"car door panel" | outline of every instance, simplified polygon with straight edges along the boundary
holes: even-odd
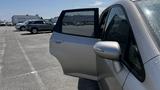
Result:
[[[47,26],[44,22],[40,24],[41,30],[44,31],[47,29]]]
[[[54,49],[52,53],[57,57],[63,68],[64,73],[73,75],[78,76],[76,75],[81,74],[80,76],[84,74],[91,75],[95,80],[95,76],[97,76],[96,69],[96,56],[92,48],[92,47],[98,40],[98,39],[82,37],[74,36],[70,35],[66,35],[54,32],[53,39],[51,39],[53,43],[50,43],[53,45],[49,45],[54,47]]]
[[[47,24],[46,26],[46,30],[52,30],[53,29],[53,25],[51,24]]]
[[[44,23],[44,30],[50,30],[51,29],[51,25],[45,22]]]
[[[123,90],[160,90],[158,89],[160,88],[156,89],[151,86],[150,88],[150,85],[145,84],[147,85],[142,85],[144,84],[140,82],[135,78],[136,77],[132,75],[134,74],[130,73],[128,76],[128,77],[125,84],[123,88]]]
[[[103,87],[103,90],[106,90],[104,89],[108,88],[108,90],[121,90],[121,86],[118,80],[117,79],[116,77],[115,79],[114,70],[112,67],[113,67],[112,61],[104,60],[100,60],[100,58],[98,62],[97,65],[98,63],[97,67],[98,71],[97,69],[98,73],[99,81],[102,89]]]
[[[114,64],[113,63],[117,61],[106,60],[108,59],[104,60],[105,59],[98,59],[99,61],[97,62],[97,66],[98,76],[100,84],[103,89],[104,90],[106,90],[104,89],[108,87],[109,89],[110,90],[122,90],[122,87],[125,81],[127,76],[129,73],[129,72],[125,66],[123,66],[121,70],[118,72],[117,73],[114,67]],[[118,61],[117,63],[119,63]]]
[[[40,29],[43,28],[41,24],[41,21],[34,21],[34,24],[31,26],[38,29],[38,30],[42,30]]]
[[[94,80],[97,80],[97,75],[96,60],[96,56],[93,50],[93,46],[99,39],[94,37],[90,37],[91,34],[92,35],[93,35],[96,29],[95,26],[98,24],[98,23],[97,19],[99,18],[98,13],[98,9],[94,9],[96,8],[92,9],[87,9],[69,10],[63,11],[60,16],[54,29],[56,29],[53,33],[50,40],[50,50],[51,54],[55,56],[61,64],[63,69],[64,73],[70,75],[83,78]],[[91,13],[98,16],[90,17],[90,19],[82,19],[87,17],[83,15],[89,12],[94,11]],[[92,19],[92,18],[95,20],[94,23],[86,22],[83,20],[88,20]],[[90,29],[94,29],[93,32],[87,31],[89,30],[88,26],[90,27],[91,25],[95,27],[93,28]],[[65,13],[67,13],[70,12],[67,15],[64,20],[63,20]],[[77,18],[79,14],[80,18],[77,19]],[[89,17],[90,14],[86,16]],[[79,32],[83,32],[84,33],[79,33]],[[75,16],[72,14],[76,14]],[[83,12],[83,14],[80,13]],[[60,30],[58,31],[57,29],[58,29]],[[57,27],[58,25],[58,28],[56,28]],[[89,35],[89,36],[85,36],[88,35]],[[78,11],[78,15],[77,13]]]

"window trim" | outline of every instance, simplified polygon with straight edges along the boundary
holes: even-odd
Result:
[[[99,22],[100,20],[99,25],[99,29],[102,24],[103,20],[103,19],[108,19],[110,11],[111,11],[111,7],[107,8],[102,12],[102,13],[100,17],[100,18]],[[100,37],[103,42],[104,35],[105,36],[103,32],[106,32],[103,30],[101,31],[100,32],[101,37],[100,35]],[[107,18],[105,18],[105,14],[108,13],[106,17]],[[104,21],[104,23],[105,23],[105,22]]]
[[[143,62],[142,61],[141,55],[139,51],[138,44],[137,46],[136,38],[134,36],[133,30],[129,20],[128,16],[124,7],[120,4],[115,4],[117,5],[113,5],[108,8],[110,8],[109,15],[111,11],[111,9],[116,7],[117,9],[117,7],[122,9],[123,12],[126,18],[128,23],[131,30],[129,30],[129,40],[134,40],[136,46],[138,50],[138,54],[140,55],[140,59],[137,60],[139,61],[141,66],[143,70],[142,69],[142,74],[139,75],[141,76],[136,75],[135,71],[136,72],[138,72],[134,70],[136,69],[133,69],[127,61],[123,60],[120,59],[120,62],[124,64],[128,69],[139,81],[144,82],[144,81],[146,77],[144,66]],[[108,20],[108,16],[109,16],[108,14],[106,19]]]
[[[64,10],[61,12],[60,17],[59,17],[55,27],[54,27],[53,31],[63,34],[75,36],[78,36],[92,38],[99,38],[100,37],[99,32],[99,9],[97,8],[85,8],[81,9],[78,9]],[[75,34],[65,33],[62,32],[62,22],[66,12],[77,12],[78,11],[93,11],[94,13],[94,28],[93,32],[94,30],[93,34],[95,35],[91,36],[79,35]]]

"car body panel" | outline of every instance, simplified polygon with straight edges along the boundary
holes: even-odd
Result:
[[[97,69],[99,70],[97,70],[99,78],[99,82],[102,89],[102,90],[106,90],[104,89],[108,88],[108,90],[122,90],[122,87],[124,83],[126,78],[129,73],[128,69],[124,66],[119,72],[116,72],[114,66],[114,62],[116,62],[116,61],[106,60],[108,59],[105,60],[101,58],[97,59]],[[119,63],[118,61],[117,63]]]
[[[135,79],[137,78],[133,78],[135,77],[131,74],[129,74],[128,79],[127,77],[126,83],[124,87],[124,90],[159,90],[160,88],[160,84],[159,86],[160,80],[159,76],[160,74],[160,56],[158,56],[152,59],[146,63],[145,62],[146,74],[146,78],[144,82],[143,83],[139,82],[136,80]]]
[[[44,29],[47,30],[52,30],[54,26],[54,25],[49,23],[45,23],[44,25]]]
[[[82,37],[69,35],[62,34],[54,32],[50,40],[50,51],[52,55],[56,56],[59,61],[61,64],[63,68],[63,70],[65,74],[69,74],[75,76],[80,76],[84,78],[86,77],[86,78],[94,80],[97,80],[96,63],[96,56],[92,48],[92,47],[98,40],[98,39]]]
[[[17,23],[15,26],[15,28],[19,30],[22,26],[25,26],[25,23]]]

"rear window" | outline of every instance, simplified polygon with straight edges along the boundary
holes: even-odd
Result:
[[[44,24],[44,22],[42,21],[35,21],[34,24]]]

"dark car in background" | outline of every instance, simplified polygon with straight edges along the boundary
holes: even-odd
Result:
[[[30,32],[34,34],[35,34],[41,31],[52,31],[54,26],[52,23],[47,22],[43,20],[32,20],[28,21],[29,22],[25,25],[25,29]]]

